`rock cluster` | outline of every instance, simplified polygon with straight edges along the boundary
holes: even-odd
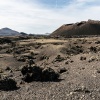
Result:
[[[21,70],[21,72],[23,76],[23,80],[27,82],[36,81],[54,81],[58,80],[59,76],[59,73],[58,73],[51,68],[47,67],[48,68],[42,68],[38,66],[34,65],[29,66],[31,65],[25,65]]]

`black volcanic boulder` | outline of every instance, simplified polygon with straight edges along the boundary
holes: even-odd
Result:
[[[22,68],[21,72],[23,76],[23,80],[26,82],[39,81],[54,81],[58,79],[59,78],[59,74],[55,72],[52,68],[47,68],[45,69],[35,65],[32,66],[31,64],[31,66],[27,65]]]
[[[41,68],[37,66],[30,66],[26,65],[28,66],[24,66],[21,71],[21,72],[23,76],[23,80],[27,82],[36,81],[40,81],[41,80],[42,68]]]
[[[15,80],[13,79],[11,79],[7,77],[5,78],[1,78],[0,81],[0,90],[7,91],[16,90],[17,88],[17,84]]]
[[[47,67],[49,68],[47,68],[42,71],[42,80],[45,81],[54,81],[58,79],[59,78],[59,74],[53,70],[54,69]]]

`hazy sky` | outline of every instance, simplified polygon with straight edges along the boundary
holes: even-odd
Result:
[[[72,23],[83,20],[83,21],[86,20],[91,19],[96,20],[100,20],[100,0],[0,0],[0,28],[8,27],[14,30],[21,32],[24,31],[22,32],[30,33],[41,34],[49,32],[50,33],[63,24]]]

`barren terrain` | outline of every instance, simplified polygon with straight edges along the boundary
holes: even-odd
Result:
[[[17,89],[8,89],[2,88],[3,85],[0,79],[0,100],[100,100],[100,37],[92,37],[90,38],[72,38],[60,39],[62,38],[56,39],[51,38],[47,39],[43,38],[38,39],[32,38],[34,39],[25,39],[21,40],[21,39],[15,41],[13,40],[12,39],[11,43],[6,42],[4,43],[0,43],[0,77],[4,77],[12,79],[16,82]],[[59,73],[60,76],[58,80],[47,81],[43,81],[39,80],[40,81],[34,80],[36,81],[27,82],[23,80],[24,75],[21,72],[23,66],[26,66],[29,60],[33,61],[32,65],[38,66],[45,69],[46,68],[52,68],[55,72]]]

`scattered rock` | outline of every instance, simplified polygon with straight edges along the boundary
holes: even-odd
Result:
[[[77,46],[79,45],[74,46],[70,46],[70,45],[66,48],[62,48],[61,52],[69,55],[76,55],[84,52],[84,50],[82,46]]]
[[[0,73],[3,73],[3,71],[4,70],[0,69]]]
[[[90,48],[90,52],[92,52],[96,53],[98,51],[96,47],[91,46]]]
[[[66,63],[65,61],[65,64],[69,64],[68,60]]]
[[[11,39],[4,37],[5,38],[0,38],[0,44],[8,43],[12,43]]]
[[[34,46],[35,49],[39,49],[41,47],[41,43],[36,43]]]
[[[36,63],[34,61],[33,59],[27,59],[27,64],[29,64],[29,66],[30,66]]]
[[[17,57],[17,61],[20,61],[25,62],[26,60],[27,59],[23,56],[19,56],[21,57]]]
[[[56,61],[60,62],[66,59],[63,57],[60,56],[62,55],[58,55],[55,59],[55,63]]]
[[[6,53],[12,53],[13,51],[13,49],[12,48],[8,48],[6,51]]]
[[[45,55],[43,55],[40,57],[40,60],[48,59],[47,60],[50,58]]]
[[[81,56],[80,59],[80,60],[84,61],[82,60],[86,60],[86,57]]]
[[[79,92],[86,93],[90,93],[90,92],[86,87],[82,88],[84,87],[80,87],[76,89],[75,88],[74,92]]]
[[[100,73],[100,68],[98,68],[97,71],[97,73]]]
[[[97,57],[91,56],[93,57],[89,57],[91,58],[87,61],[89,62],[98,61],[100,59]]]
[[[60,73],[63,73],[67,71],[68,70],[64,67],[65,68],[61,68],[57,71]]]
[[[99,44],[100,44],[100,41],[98,41],[94,43]]]
[[[74,61],[70,59],[66,61],[65,64],[73,63]]]
[[[73,63],[75,61],[71,60],[70,63]]]
[[[11,71],[11,68],[7,66],[5,70],[9,71],[10,69]]]
[[[30,52],[31,57],[32,56],[34,56],[38,55],[38,53]]]
[[[0,58],[4,58],[4,56],[2,55],[0,55]]]

